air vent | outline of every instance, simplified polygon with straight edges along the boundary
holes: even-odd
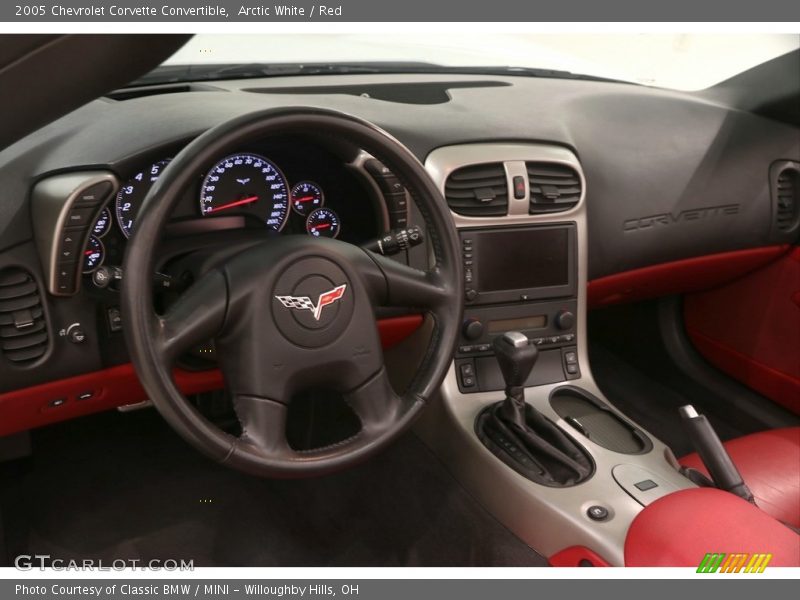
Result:
[[[43,356],[48,347],[48,335],[37,283],[27,271],[15,267],[0,270],[0,354],[7,360],[19,365],[24,365],[32,362]]]
[[[533,214],[565,211],[573,207],[579,202],[582,190],[580,178],[576,170],[569,166],[556,163],[527,162],[526,165],[528,174],[530,190],[530,200],[529,213]]]
[[[505,170],[502,163],[488,163],[468,166],[454,171],[447,180],[445,187],[445,195],[448,205],[453,212],[461,215],[475,217],[503,216],[507,214],[508,208],[508,190]]]
[[[775,205],[775,225],[779,231],[790,231],[796,227],[800,218],[800,170],[793,167],[785,167],[778,172],[774,191]]]

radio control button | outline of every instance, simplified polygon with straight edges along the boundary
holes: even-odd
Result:
[[[469,345],[463,345],[458,348],[459,353],[466,354],[470,354],[473,350],[473,346]]]
[[[484,326],[482,322],[477,319],[471,318],[465,321],[462,327],[462,335],[469,340],[477,340],[484,334]]]
[[[492,348],[490,344],[483,344],[476,346],[476,350],[479,352],[486,352],[491,351]]]
[[[465,296],[468,301],[472,301],[473,300],[477,297],[478,293],[476,290],[470,288],[470,289],[465,290]]]
[[[555,323],[558,328],[564,330],[569,329],[573,327],[575,323],[575,315],[571,312],[567,310],[562,310],[558,312],[555,318]]]

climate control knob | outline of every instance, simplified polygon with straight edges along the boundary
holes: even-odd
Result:
[[[484,332],[484,324],[479,320],[474,318],[470,318],[464,321],[462,328],[462,333],[465,338],[473,341],[481,338]]]
[[[575,315],[571,312],[567,310],[562,310],[557,313],[555,319],[555,323],[558,328],[562,330],[570,329],[574,326],[575,322]]]

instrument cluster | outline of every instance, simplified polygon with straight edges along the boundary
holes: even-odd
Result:
[[[224,229],[263,228],[265,235],[285,233],[344,239],[349,242],[358,243],[382,233],[376,211],[364,187],[342,161],[320,149],[304,147],[292,149],[285,147],[278,150],[279,162],[258,151],[244,151],[219,158],[203,173],[198,174],[197,183],[188,191],[175,210],[171,223],[193,222],[192,232],[198,232]],[[83,273],[89,274],[105,263],[120,262],[126,240],[133,235],[146,197],[171,159],[162,158],[128,173],[115,198],[102,212],[94,226],[83,256]]]

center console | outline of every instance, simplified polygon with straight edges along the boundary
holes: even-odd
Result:
[[[526,385],[538,385],[580,378],[580,367],[577,355],[577,241],[575,224],[567,222],[552,225],[459,230],[465,281],[465,315],[456,355],[459,389],[464,393],[499,390],[505,387],[492,350],[493,339],[508,331],[521,331],[540,349],[537,369],[531,373]]]
[[[419,420],[417,432],[458,478],[494,516],[541,554],[551,558],[580,547],[610,565],[623,566],[625,537],[636,516],[656,500],[695,485],[678,472],[676,459],[665,445],[616,409],[595,383],[589,363],[586,333],[587,238],[586,183],[578,157],[565,147],[541,144],[497,144],[464,144],[440,148],[431,153],[424,164],[450,206],[460,238],[465,289],[464,321],[453,363],[439,395]],[[536,437],[561,440],[553,446],[582,464],[581,473],[560,476],[561,464],[545,465],[542,453],[520,451],[518,441],[538,443]],[[528,364],[520,348],[497,356],[503,340],[537,347],[532,370],[509,368],[509,364]],[[512,441],[506,437],[506,425],[517,432]],[[527,461],[544,465],[544,476]]]

